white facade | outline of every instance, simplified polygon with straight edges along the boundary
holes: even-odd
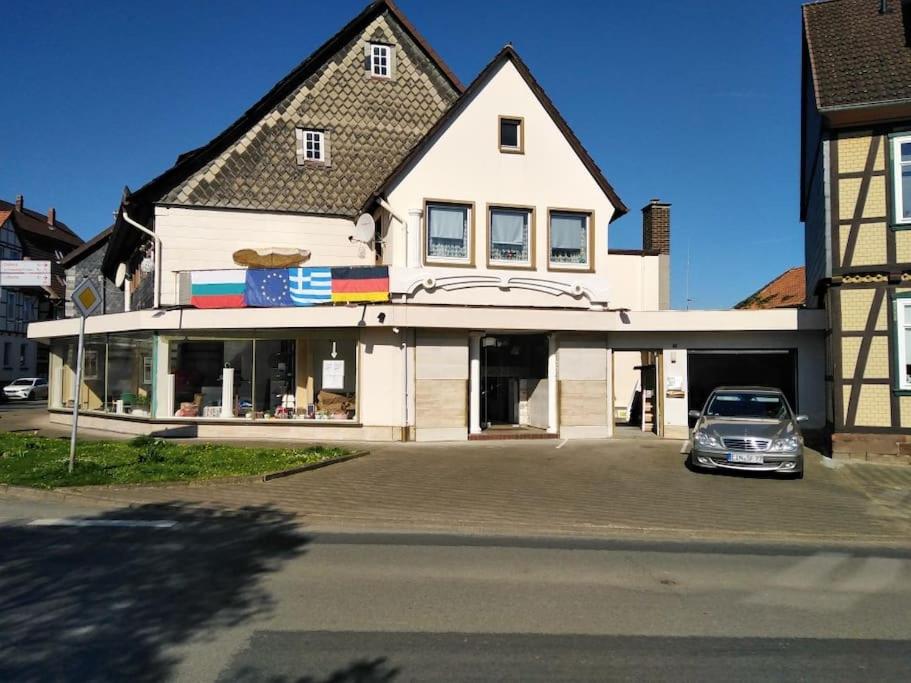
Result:
[[[195,270],[225,269],[236,268],[232,255],[242,249],[290,248],[310,250],[309,263],[321,265],[372,265],[376,258],[371,246],[349,241],[354,225],[350,220],[296,214],[158,206],[155,212],[155,229],[162,242],[162,261],[161,305],[166,306],[179,304],[177,292],[179,273]]]

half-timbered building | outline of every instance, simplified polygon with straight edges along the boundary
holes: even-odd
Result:
[[[827,346],[826,417],[835,456],[908,459],[911,448],[911,45],[911,3],[898,0],[830,0],[803,6],[801,221],[805,222],[807,305],[827,310],[829,325]]]

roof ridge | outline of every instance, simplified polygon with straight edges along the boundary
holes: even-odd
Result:
[[[381,195],[386,193],[388,189],[415,160],[429,147],[436,136],[458,116],[470,98],[481,89],[482,85],[502,62],[509,60],[516,66],[518,72],[592,176],[601,189],[608,197],[615,209],[611,222],[628,213],[628,209],[580,141],[547,94],[534,77],[511,43],[506,43],[470,83],[450,107],[383,181],[368,201],[368,205]]]

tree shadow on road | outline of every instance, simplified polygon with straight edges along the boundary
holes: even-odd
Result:
[[[166,650],[212,628],[235,625],[270,612],[274,605],[259,579],[303,552],[308,540],[293,521],[294,516],[271,507],[229,509],[178,504],[157,504],[110,511],[90,519],[109,524],[114,520],[172,520],[178,523],[170,528],[96,527],[0,525],[0,680],[149,681],[167,679],[177,661]]]

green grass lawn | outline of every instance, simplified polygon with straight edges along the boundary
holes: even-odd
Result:
[[[264,474],[305,464],[314,463],[347,454],[346,449],[325,447],[281,448],[247,447],[206,443],[189,445],[169,442],[149,437],[138,437],[130,441],[80,442],[77,447],[76,466],[73,475],[68,474],[69,440],[53,439],[14,433],[0,433],[0,484],[47,488],[109,484],[125,484],[208,479],[220,477]]]

